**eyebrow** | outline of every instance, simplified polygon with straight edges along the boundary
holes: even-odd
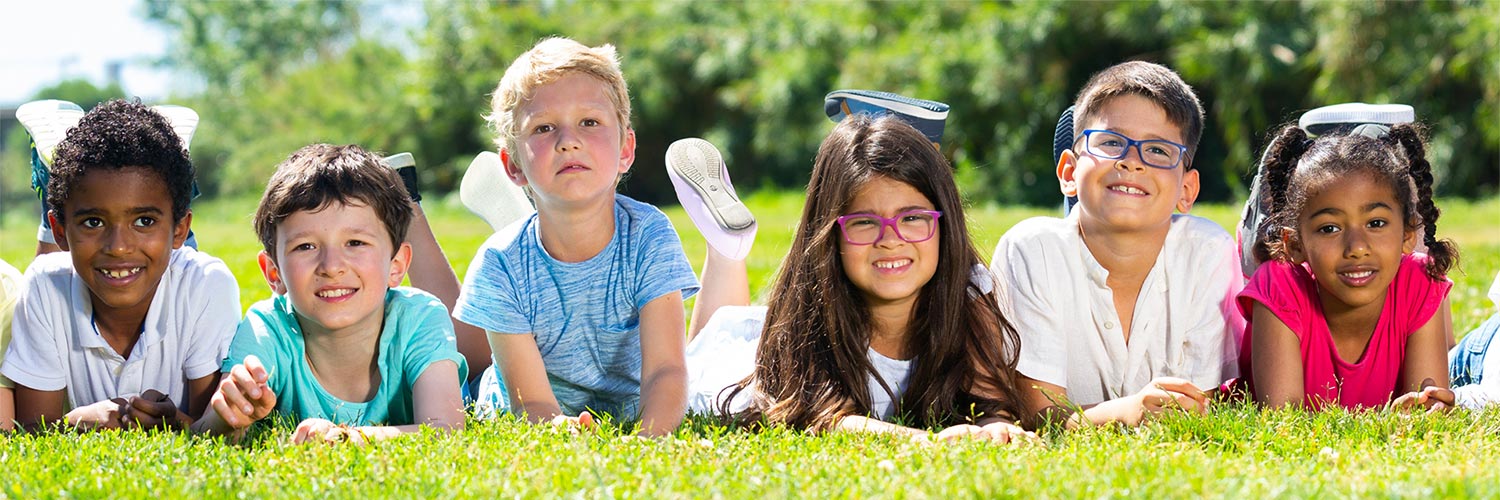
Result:
[[[919,210],[934,210],[936,209],[923,206],[913,205],[906,206],[896,209],[896,213],[900,213]],[[875,214],[873,210],[864,209],[860,210],[855,210],[850,213],[852,214]]]
[[[289,241],[316,235],[329,234],[339,232],[346,236],[356,236],[372,238],[379,237],[379,232],[356,226],[351,228],[332,228],[322,227],[304,230],[287,234],[284,238]]]
[[[134,207],[127,209],[125,213],[132,215],[158,215],[166,213],[158,207],[148,205],[144,206]],[[103,215],[107,213],[103,210],[95,207],[86,207],[75,210],[72,214],[75,217],[93,215]]]
[[[1361,206],[1363,213],[1369,213],[1381,208],[1389,210],[1395,210],[1390,205],[1382,201],[1377,201]],[[1342,211],[1333,207],[1329,207],[1316,211],[1308,217],[1311,218],[1326,214],[1331,215],[1337,215],[1342,213]]]

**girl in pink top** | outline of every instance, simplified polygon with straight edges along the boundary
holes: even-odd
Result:
[[[1271,407],[1299,404],[1313,410],[1335,404],[1348,408],[1395,406],[1444,410],[1454,403],[1445,362],[1451,323],[1446,297],[1452,284],[1444,275],[1458,258],[1453,242],[1434,238],[1439,211],[1432,203],[1432,176],[1420,130],[1403,123],[1384,133],[1325,135],[1312,140],[1295,124],[1282,130],[1270,144],[1261,180],[1268,190],[1270,213],[1254,251],[1263,262],[1239,297],[1239,307],[1249,321],[1241,352],[1242,373],[1250,380],[1256,400]],[[1413,252],[1422,233],[1427,254]]]

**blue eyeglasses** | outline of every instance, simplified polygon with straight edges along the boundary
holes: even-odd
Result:
[[[1085,150],[1090,155],[1107,159],[1122,159],[1126,157],[1130,148],[1136,147],[1140,157],[1144,163],[1152,167],[1164,169],[1174,169],[1181,163],[1187,152],[1187,147],[1171,141],[1158,139],[1142,140],[1138,141],[1113,131],[1098,129],[1087,129],[1082,132]]]

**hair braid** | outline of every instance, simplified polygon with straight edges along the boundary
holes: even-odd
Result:
[[[1414,226],[1419,223],[1424,229],[1424,242],[1430,259],[1426,269],[1428,276],[1436,280],[1443,279],[1449,269],[1456,264],[1458,257],[1456,246],[1450,239],[1438,240],[1436,236],[1437,226],[1440,211],[1433,202],[1432,187],[1434,180],[1430,164],[1425,157],[1425,148],[1421,135],[1421,131],[1417,126],[1403,124],[1393,127],[1387,138],[1403,148],[1408,161],[1408,172],[1416,190],[1413,202],[1418,220],[1408,223]]]
[[[1306,133],[1293,123],[1283,128],[1267,147],[1266,162],[1260,167],[1261,183],[1264,189],[1260,202],[1266,205],[1268,216],[1257,231],[1258,240],[1254,248],[1256,258],[1262,262],[1274,259],[1284,259],[1289,255],[1287,246],[1278,228],[1294,226],[1296,214],[1291,210],[1289,186],[1299,158],[1307,151],[1309,143]]]

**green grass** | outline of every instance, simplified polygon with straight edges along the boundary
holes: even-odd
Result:
[[[1234,497],[1492,497],[1500,495],[1500,410],[1439,416],[1410,416],[1377,412],[1261,412],[1246,406],[1222,405],[1206,417],[1172,416],[1140,429],[1095,429],[1047,437],[1044,447],[1013,449],[974,443],[932,446],[873,436],[809,435],[783,430],[753,433],[725,428],[704,419],[692,419],[673,438],[656,441],[627,440],[616,427],[578,436],[510,421],[473,422],[468,431],[450,436],[431,433],[361,448],[287,445],[290,426],[263,426],[240,446],[170,433],[43,434],[0,437],[0,498],[69,497],[155,498],[160,497],[533,497],[579,496],[584,497]],[[1495,310],[1483,296],[1500,265],[1500,198],[1476,202],[1444,200],[1442,235],[1456,240],[1464,254],[1452,299],[1459,335]],[[269,296],[252,258],[259,248],[248,226],[254,199],[203,202],[195,210],[195,224],[205,250],[228,261],[240,282],[242,300],[247,304]],[[768,285],[787,248],[802,203],[799,193],[759,193],[746,200],[761,222],[759,241],[749,261],[752,289],[759,295]],[[460,276],[488,230],[454,203],[434,200],[427,205],[435,228]],[[981,206],[970,209],[976,247],[987,257],[1005,229],[1027,216],[1054,214],[1055,210]],[[24,269],[33,250],[32,208],[9,209],[0,220],[0,257]],[[705,247],[680,209],[666,210],[683,235],[690,260],[700,266]],[[1202,206],[1194,211],[1229,227],[1237,219],[1237,206]]]

